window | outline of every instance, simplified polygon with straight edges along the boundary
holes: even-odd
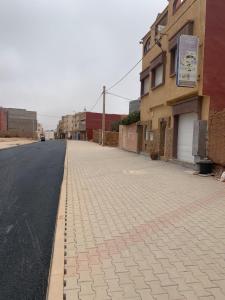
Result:
[[[161,17],[160,15],[160,20],[156,23],[155,28],[155,34],[156,36],[162,32],[166,26],[168,22],[168,12],[167,12]]]
[[[144,55],[150,50],[151,42],[151,37],[149,37],[145,43],[144,46]]]
[[[165,78],[165,66],[166,52],[163,52],[155,58],[150,64],[151,75],[151,88],[153,89],[163,84],[164,84]]]
[[[156,68],[152,70],[152,88],[155,88],[163,84],[164,82],[164,66],[165,65],[161,64],[156,67]]]
[[[141,85],[141,96],[143,96],[149,93],[150,85],[150,79],[148,75],[147,78],[146,76],[143,80],[142,78]]]
[[[185,0],[175,0],[173,6],[173,13],[175,13],[178,8],[182,5]]]
[[[148,128],[147,127],[146,125],[145,130],[145,140],[146,142],[150,140],[150,132]]]
[[[170,58],[171,56],[170,63],[170,75],[175,75],[177,70],[177,66],[178,54],[178,49],[176,45],[174,48],[170,50]]]
[[[181,35],[193,35],[194,31],[194,21],[187,21],[189,22],[185,23],[183,27],[169,40],[169,48],[170,52],[173,48],[177,47],[178,39]]]

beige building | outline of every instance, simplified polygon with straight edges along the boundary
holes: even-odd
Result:
[[[76,140],[86,140],[87,136],[86,135],[86,112],[80,112],[73,115],[72,136],[72,138]]]
[[[38,123],[37,124],[37,139],[41,139],[39,138],[44,134],[44,130],[42,124]]]
[[[72,137],[73,123],[73,115],[67,115],[63,117],[64,130],[66,137],[66,138],[70,138]]]
[[[56,137],[59,139],[63,138],[62,135],[63,135],[62,120],[60,120],[57,126],[56,133]]]
[[[55,134],[54,130],[46,130],[44,133],[46,141],[47,140],[54,140],[55,138]]]
[[[37,127],[37,113],[34,111],[29,111],[25,109],[11,108],[6,108],[7,114],[7,132],[8,136],[15,137],[21,137],[34,138],[36,137]]]
[[[72,138],[73,124],[73,120],[74,116],[72,115],[66,115],[62,117],[62,118],[59,122],[57,128],[57,137],[61,139],[65,139],[64,138],[68,139]]]
[[[142,71],[140,75],[141,85],[141,121],[139,125],[139,130],[142,134],[141,151],[155,155],[158,154],[161,159],[175,159],[186,162],[193,163],[197,160],[206,156],[219,163],[212,145],[213,136],[207,135],[207,129],[211,112],[225,109],[225,96],[224,89],[219,86],[221,92],[216,94],[215,87],[218,83],[216,77],[210,79],[211,73],[216,71],[225,78],[225,71],[221,71],[220,65],[216,61],[215,53],[219,51],[219,47],[225,48],[219,41],[221,40],[221,26],[216,14],[225,17],[224,0],[214,0],[214,5],[208,0],[170,0],[168,5],[162,13],[158,15],[156,20],[142,40],[143,44],[143,58]],[[176,83],[177,60],[178,50],[178,40],[181,35],[192,35],[199,38],[198,61],[198,78],[196,86],[192,87],[178,87]],[[212,37],[213,32],[215,54],[210,49],[210,40]],[[223,96],[223,104],[218,104]],[[208,149],[206,143],[209,137]],[[222,25],[224,34],[225,25]],[[208,132],[212,132],[211,127]]]

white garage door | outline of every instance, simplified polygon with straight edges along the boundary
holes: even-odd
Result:
[[[194,161],[194,156],[192,155],[193,141],[194,123],[198,118],[197,114],[195,113],[189,113],[185,114],[181,114],[179,117],[178,130],[178,148],[177,159],[181,161],[193,163]]]

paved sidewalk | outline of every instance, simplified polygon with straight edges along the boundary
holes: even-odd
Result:
[[[70,141],[68,145],[68,169],[65,230],[65,252],[64,299],[69,300],[113,299],[179,300],[183,299],[220,300],[225,300],[225,185],[211,178],[205,178],[192,175],[190,171],[179,166],[158,161],[151,161],[145,157],[111,148],[105,148],[91,143]]]
[[[22,145],[30,144],[36,142],[36,140],[20,138],[0,138],[0,150],[5,149],[6,149]]]

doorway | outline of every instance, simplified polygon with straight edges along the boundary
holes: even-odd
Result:
[[[165,120],[161,120],[160,123],[160,137],[159,150],[159,154],[160,156],[164,156],[165,152],[165,144],[166,132],[167,122]]]

